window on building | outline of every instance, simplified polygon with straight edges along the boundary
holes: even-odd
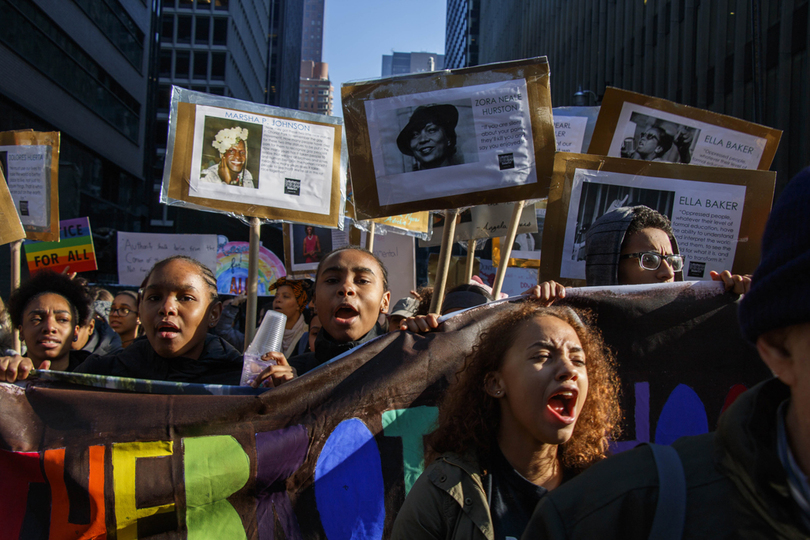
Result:
[[[211,64],[211,80],[225,80],[226,60],[226,53],[222,52],[214,52],[211,56],[212,59]]]
[[[226,11],[228,10],[228,6],[229,0],[215,0],[215,9],[218,10]]]
[[[199,79],[207,79],[208,53],[200,51],[196,51],[194,55],[194,78]]]
[[[172,52],[169,50],[161,50],[160,55],[160,60],[159,75],[162,77],[171,77]]]
[[[210,23],[210,19],[207,15],[202,17],[197,17],[196,20],[195,39],[195,43],[207,45],[209,43]]]
[[[177,26],[176,43],[191,43],[192,27],[192,18],[189,16],[177,16]]]
[[[162,42],[166,43],[170,43],[173,41],[174,29],[174,17],[170,16],[164,16],[162,22],[161,38]]]
[[[214,18],[213,35],[213,45],[227,45],[228,19],[226,18]]]
[[[175,78],[187,79],[189,78],[190,56],[190,51],[175,51]]]

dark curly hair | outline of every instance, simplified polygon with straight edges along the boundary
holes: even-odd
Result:
[[[438,428],[427,437],[427,461],[432,462],[442,453],[473,454],[485,470],[491,467],[500,423],[500,401],[486,393],[485,384],[488,374],[499,369],[523,322],[539,316],[553,316],[566,322],[574,329],[582,345],[587,361],[588,393],[571,438],[559,446],[558,458],[564,470],[577,473],[606,457],[609,441],[618,437],[621,415],[619,403],[619,382],[612,353],[604,343],[598,330],[590,324],[589,314],[562,306],[545,307],[534,301],[527,302],[503,314],[484,332],[464,366],[457,375],[457,380],[448,390],[439,408]]]
[[[22,325],[25,307],[35,298],[46,293],[52,293],[57,294],[65,298],[71,306],[74,325],[79,325],[88,320],[90,315],[88,299],[85,289],[81,282],[73,280],[66,275],[45,270],[36,273],[26,282],[13,292],[9,300],[8,309],[14,328]]]
[[[625,241],[630,235],[638,232],[644,229],[649,228],[659,229],[665,232],[670,238],[674,237],[674,235],[670,220],[664,215],[651,208],[642,205],[634,207],[633,217],[625,233]]]

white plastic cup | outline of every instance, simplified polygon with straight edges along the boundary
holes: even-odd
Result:
[[[243,356],[243,367],[240,382],[241,387],[251,385],[261,372],[271,365],[277,365],[274,360],[265,361],[260,358],[267,352],[281,352],[282,344],[287,317],[282,313],[274,311],[267,311],[261,324]]]
[[[280,352],[282,348],[282,344],[287,317],[282,313],[268,309],[252,341],[246,350],[246,354],[254,354],[260,357],[267,352]]]

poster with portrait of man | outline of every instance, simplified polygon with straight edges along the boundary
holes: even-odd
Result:
[[[593,155],[560,153],[556,158],[553,187],[549,195],[542,240],[541,274],[544,280],[558,280],[567,285],[584,286],[588,230],[601,216],[622,207],[645,205],[669,218],[680,253],[685,258],[683,278],[687,280],[709,280],[711,271],[729,270],[736,274],[752,274],[759,261],[761,239],[773,199],[775,176],[773,172],[650,162],[644,163],[631,159],[603,157]]]
[[[160,202],[205,210],[278,221],[305,222],[327,227],[340,227],[345,200],[347,154],[342,138],[342,119],[215,96],[174,87],[172,93],[169,135]]]
[[[682,105],[669,101],[615,88],[608,88],[605,93],[588,152],[590,154],[650,161],[745,169],[769,170],[781,137],[781,131],[717,113]]]
[[[436,210],[540,198],[547,194],[555,149],[554,130],[551,112],[548,63],[544,57],[448,71],[425,73],[344,85],[342,92],[357,217],[361,220],[428,210]]]

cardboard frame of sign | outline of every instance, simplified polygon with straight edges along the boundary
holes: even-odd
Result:
[[[671,218],[674,233],[681,252],[686,258],[683,275],[685,279],[709,279],[710,270],[729,270],[736,274],[751,274],[759,263],[761,239],[773,199],[776,173],[768,171],[744,170],[714,167],[699,167],[579,154],[561,153],[556,156],[554,175],[547,209],[542,246],[541,280],[556,280],[566,285],[579,286],[585,285],[585,233],[592,223],[603,214],[620,206],[647,205]]]
[[[430,72],[343,85],[341,92],[347,133],[357,218],[362,220],[429,210],[440,210],[483,204],[542,198],[547,195],[552,170],[555,147],[549,84],[549,66],[545,56],[531,59],[439,72]],[[433,132],[427,140],[416,141],[428,132]]]
[[[15,207],[14,201],[8,188],[4,174],[3,167],[0,166],[0,220],[4,225],[0,229],[0,245],[4,245],[9,243],[18,241],[26,237],[25,231]]]
[[[185,206],[201,210],[276,221],[311,223],[327,227],[341,227],[345,198],[347,155],[342,135],[342,119],[216,96],[173,87],[167,152],[160,201],[166,204]]]
[[[41,241],[59,241],[60,236],[59,227],[58,173],[60,144],[60,132],[36,132],[32,130],[21,130],[17,131],[0,132],[0,167],[3,171],[19,218],[25,230],[27,239]]]
[[[766,170],[770,168],[779,144],[782,131],[732,117],[620,89],[608,87],[604,95],[588,153],[613,157],[630,157],[635,159],[708,166]]]

